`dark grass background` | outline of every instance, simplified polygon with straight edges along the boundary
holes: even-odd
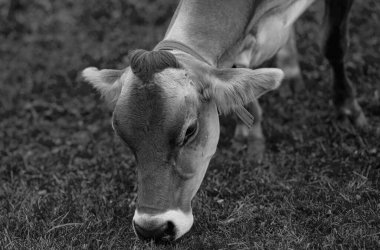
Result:
[[[360,132],[349,125],[337,123],[331,99],[331,81],[328,64],[320,54],[317,44],[319,31],[317,5],[307,12],[297,25],[298,43],[306,88],[295,94],[290,93],[285,83],[279,91],[269,94],[261,99],[265,113],[264,127],[267,138],[267,150],[264,162],[260,165],[253,165],[244,161],[244,152],[230,143],[229,122],[222,132],[220,145],[194,202],[195,223],[191,231],[176,243],[162,246],[139,242],[132,231],[131,224],[136,196],[135,163],[130,153],[114,135],[110,123],[111,114],[92,88],[79,80],[78,73],[88,65],[103,68],[122,68],[127,65],[126,54],[132,48],[150,49],[162,38],[177,1],[129,0],[96,1],[0,0],[0,249],[98,249],[102,248],[117,249],[287,249],[324,248],[353,249],[361,248],[380,249],[380,140],[370,132]],[[350,21],[351,46],[347,58],[347,71],[358,89],[359,101],[372,124],[378,127],[380,122],[380,3],[376,0],[355,2]]]

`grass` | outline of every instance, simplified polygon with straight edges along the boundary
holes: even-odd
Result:
[[[327,248],[337,249],[380,249],[380,140],[370,132],[361,132],[350,126],[339,123],[334,114],[328,64],[320,55],[317,44],[318,26],[314,11],[308,12],[297,26],[301,65],[307,87],[295,95],[286,94],[286,83],[279,91],[269,94],[261,99],[265,115],[264,127],[267,138],[267,150],[263,164],[252,165],[244,160],[244,150],[234,147],[229,139],[231,121],[222,130],[222,140],[201,187],[193,203],[195,223],[190,232],[177,242],[165,246],[137,241],[131,227],[136,191],[135,163],[131,154],[114,135],[110,123],[110,113],[92,88],[79,80],[78,72],[89,65],[104,68],[121,68],[127,64],[126,53],[136,47],[150,49],[162,38],[175,6],[175,1],[94,1],[33,1],[19,0],[14,9],[10,8],[9,1],[0,1],[0,177],[0,248],[5,249],[285,249]],[[347,69],[351,80],[357,85],[359,101],[372,124],[376,126],[380,125],[380,37],[380,5],[376,0],[356,1],[352,12],[350,31],[352,40],[347,60]]]

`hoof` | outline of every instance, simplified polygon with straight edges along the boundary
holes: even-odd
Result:
[[[262,163],[264,155],[265,149],[265,139],[263,138],[252,138],[247,141],[247,160],[251,161],[255,163]]]
[[[367,131],[371,129],[370,128],[368,121],[363,112],[360,106],[355,99],[338,108],[338,114],[339,120],[343,120],[344,121],[348,120],[358,129]]]
[[[353,118],[352,119],[353,124],[358,128],[365,130],[367,130],[369,129],[369,125],[367,119],[362,111],[361,113],[360,111],[360,114],[357,114],[359,115]]]
[[[265,139],[260,126],[250,130],[246,126],[242,125],[236,127],[234,137],[235,145],[244,145],[244,147],[240,146],[240,150],[236,151],[244,152],[245,158],[248,162],[260,163],[262,162],[265,149]]]

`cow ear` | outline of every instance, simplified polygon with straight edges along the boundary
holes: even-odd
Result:
[[[105,100],[108,106],[113,110],[114,107],[118,99],[121,92],[122,84],[120,78],[125,71],[126,70],[115,70],[107,69],[99,70],[94,67],[90,67],[83,70],[82,73],[83,78],[87,81],[96,89],[97,89]]]
[[[226,114],[234,110],[251,102],[267,92],[277,88],[280,84],[284,76],[284,74],[282,70],[275,68],[263,68],[254,70],[243,68],[235,68],[233,69],[212,69],[203,75],[203,89],[202,93],[205,98],[214,100],[220,112]]]

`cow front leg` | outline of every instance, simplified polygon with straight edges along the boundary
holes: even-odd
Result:
[[[280,93],[285,96],[291,94],[288,92],[296,93],[300,91],[300,90],[304,88],[304,82],[302,76],[298,58],[298,53],[296,43],[296,36],[293,27],[290,31],[288,41],[284,45],[277,53],[275,57],[275,62],[277,67],[282,69],[284,71],[285,77],[280,90]]]
[[[348,45],[347,26],[348,20],[348,16],[353,0],[326,0],[325,3],[324,37],[324,53],[332,68],[333,76],[333,88],[334,92],[333,100],[338,112],[338,116],[344,120],[348,119],[355,125],[360,128],[367,128],[368,124],[367,120],[356,98],[356,92],[354,87],[350,80],[347,77],[345,69],[344,60]]]
[[[255,100],[248,104],[246,108],[253,115],[254,119],[254,123],[252,128],[248,128],[239,118],[237,122],[234,135],[234,139],[239,142],[247,145],[247,159],[258,163],[262,162],[263,157],[265,149],[265,138],[263,132],[261,123],[262,121],[262,110],[258,101],[259,100]],[[234,63],[234,67],[251,68],[252,51],[256,43],[256,39],[252,35],[248,35],[245,39],[243,43],[241,52],[236,56]]]
[[[238,119],[238,121],[235,130],[234,138],[238,141],[247,144],[247,156],[248,160],[251,160],[259,163],[262,162],[263,157],[265,149],[265,139],[262,128],[261,124],[262,120],[262,110],[258,101],[259,100],[255,100],[255,101],[248,104],[247,107],[248,111],[253,115],[255,120],[252,128],[249,128]]]

